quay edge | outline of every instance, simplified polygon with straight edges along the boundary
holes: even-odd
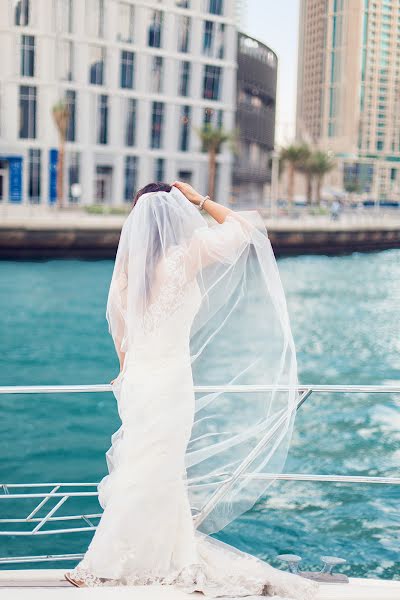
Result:
[[[89,219],[84,217],[79,221],[72,222],[61,220],[54,222],[49,220],[0,223],[0,260],[19,260],[68,258],[93,259],[113,259],[117,249],[123,218],[119,217],[108,220],[100,217]],[[375,224],[371,221],[361,224],[345,222],[303,223],[296,221],[265,221],[272,246],[277,256],[289,256],[305,254],[326,254],[330,255],[400,248],[400,222],[388,219]]]

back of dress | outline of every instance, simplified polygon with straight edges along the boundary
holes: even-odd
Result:
[[[289,389],[296,381],[296,362],[283,291],[265,229],[257,214],[250,217],[231,212],[224,222],[211,227],[179,191],[143,195],[124,224],[110,288],[107,315],[118,355],[125,356],[123,370],[114,388],[122,425],[112,438],[112,445],[107,455],[109,473],[99,485],[99,500],[104,509],[96,534],[74,576],[88,585],[140,585],[157,583],[179,585],[187,592],[200,591],[210,597],[280,596],[310,600],[314,585],[290,574],[279,573],[268,564],[201,533],[218,530],[253,505],[267,487],[266,478],[254,478],[253,474],[278,473],[284,461],[293,424],[295,389]],[[255,395],[239,385],[240,394],[214,389],[214,393],[194,395],[194,384],[257,384],[263,391]]]
[[[191,506],[196,512],[196,524],[204,533],[216,532],[251,507],[274,480],[272,475],[282,470],[290,442],[298,392],[296,355],[284,293],[274,255],[262,220],[258,213],[230,213],[221,224],[210,224],[179,190],[173,187],[171,191],[143,194],[123,225],[108,299],[107,317],[117,353],[126,354],[125,367],[134,391],[125,395],[124,408],[133,414],[129,407],[138,398],[145,398],[148,406],[173,407],[169,423],[179,422],[184,407],[191,408],[194,401],[194,419],[185,458]],[[193,385],[217,386],[244,385],[240,393],[220,390],[211,393],[194,395]],[[112,388],[118,399],[120,377]],[[253,394],[252,384],[261,390]]]
[[[144,314],[142,330],[138,332],[135,342],[128,352],[139,361],[160,361],[167,362],[180,357],[190,360],[190,330],[195,316],[201,304],[201,293],[196,277],[187,278],[187,258],[185,248],[178,246],[172,246],[160,262],[154,282],[153,297]]]

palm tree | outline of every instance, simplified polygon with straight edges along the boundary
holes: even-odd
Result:
[[[298,165],[297,170],[301,172],[304,176],[306,180],[306,196],[307,202],[310,206],[312,203],[313,189],[314,171],[313,152],[308,148],[308,153],[304,152],[304,155]]]
[[[220,151],[223,144],[229,141],[233,144],[237,134],[226,132],[220,127],[213,127],[209,122],[200,129],[196,130],[201,141],[204,151],[208,151],[208,194],[213,200],[215,193],[216,172],[217,166],[217,156]]]
[[[64,187],[63,183],[64,169],[64,162],[65,146],[69,117],[69,109],[68,104],[63,100],[61,100],[53,106],[52,111],[53,116],[57,129],[59,138],[59,142],[57,166],[57,204],[59,208],[62,208],[64,199]]]
[[[321,192],[324,176],[335,168],[335,163],[330,153],[323,152],[323,151],[318,150],[313,153],[311,160],[312,171],[316,179],[316,195],[317,203],[320,204],[321,198]]]
[[[308,146],[305,144],[295,145],[293,144],[281,149],[280,158],[283,163],[288,169],[288,199],[291,206],[293,205],[294,193],[295,172],[301,168],[309,158],[311,152]]]

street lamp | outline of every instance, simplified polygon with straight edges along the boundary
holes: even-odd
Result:
[[[274,150],[271,153],[271,174],[270,197],[270,215],[271,219],[275,217],[275,213],[277,205],[278,188],[279,176],[279,153]]]

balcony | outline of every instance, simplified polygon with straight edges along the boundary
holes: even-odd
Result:
[[[233,183],[239,183],[251,181],[258,184],[264,184],[270,182],[271,176],[270,169],[266,166],[262,166],[255,163],[251,163],[249,160],[245,160],[240,157],[236,160],[233,171]]]
[[[237,123],[240,133],[240,138],[246,140],[258,143],[268,147],[271,151],[274,146],[275,120],[275,110],[273,107],[269,108],[261,107],[255,107],[248,103],[244,102],[239,102],[237,112]]]

